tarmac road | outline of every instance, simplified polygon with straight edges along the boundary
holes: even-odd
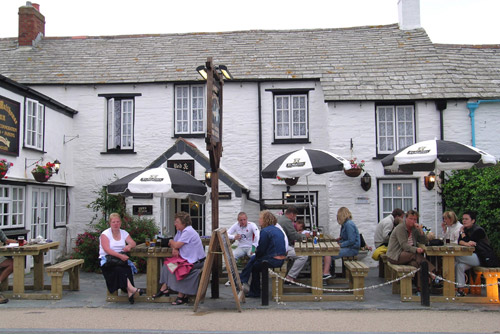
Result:
[[[351,310],[347,311],[323,310],[245,310],[240,313],[234,310],[220,312],[203,311],[195,313],[190,309],[176,310],[88,308],[61,308],[55,309],[43,308],[4,308],[0,313],[1,333],[166,333],[318,333],[486,333],[500,333],[500,314],[496,312],[461,311],[411,310],[394,311],[384,310]]]

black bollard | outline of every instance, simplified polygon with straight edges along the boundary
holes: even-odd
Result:
[[[262,281],[261,298],[261,302],[263,306],[268,306],[269,304],[269,273],[268,271],[269,265],[267,261],[263,261],[262,264]]]
[[[421,270],[420,274],[421,294],[421,305],[424,306],[430,306],[429,284],[428,263],[425,261],[423,261],[420,266]]]

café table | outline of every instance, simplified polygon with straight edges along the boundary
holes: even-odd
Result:
[[[52,249],[57,249],[59,246],[59,242],[47,242],[45,243],[29,244],[22,246],[12,246],[8,245],[0,247],[0,256],[12,256],[14,268],[13,271],[13,287],[12,298],[25,299],[46,299],[46,295],[34,294],[29,294],[25,293],[25,272],[26,256],[33,256],[33,290],[44,290],[44,254]]]
[[[324,238],[320,238],[317,243],[314,243],[313,239],[309,238],[304,242],[295,242],[294,248],[297,256],[309,256],[311,260],[311,286],[319,289],[311,289],[311,294],[291,295],[283,295],[280,299],[283,301],[308,301],[331,300],[339,300],[339,295],[324,295],[322,290],[323,288],[323,281],[322,277],[323,273],[323,262],[322,260],[324,256],[334,256],[339,254],[340,250],[339,244],[330,237],[325,236]]]
[[[145,257],[147,262],[146,275],[146,295],[150,296],[154,294],[158,291],[160,274],[161,265],[165,257],[172,257],[172,249],[168,247],[149,247],[144,244],[139,244],[129,252],[132,256],[141,257]]]
[[[420,246],[424,249],[426,256],[437,256],[442,258],[442,270],[444,279],[452,282],[456,282],[455,277],[455,257],[460,256],[468,256],[472,255],[474,251],[474,247],[470,247],[453,244],[447,244],[442,246]],[[445,281],[443,284],[443,296],[432,296],[431,300],[442,301],[440,300],[447,301],[455,300],[455,285]]]

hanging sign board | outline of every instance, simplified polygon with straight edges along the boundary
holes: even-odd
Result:
[[[211,237],[207,255],[204,266],[194,306],[194,312],[196,312],[200,301],[204,300],[206,293],[215,256],[220,252],[221,249],[225,261],[230,283],[237,306],[238,311],[241,312],[241,302],[245,302],[245,298],[236,263],[231,247],[231,243],[225,228],[219,228],[214,230]]]
[[[7,154],[5,155],[19,156],[20,122],[19,123],[20,109],[20,104],[4,97],[0,96],[0,153]]]

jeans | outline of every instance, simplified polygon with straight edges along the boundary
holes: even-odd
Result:
[[[459,288],[463,288],[465,285],[465,271],[469,270],[472,267],[481,265],[478,256],[474,253],[470,256],[459,256],[455,257],[455,274],[457,283]]]
[[[241,283],[247,283],[252,278],[250,286],[250,290],[249,295],[254,296],[260,296],[261,291],[260,282],[261,280],[260,275],[262,268],[262,263],[267,260],[269,268],[278,268],[282,266],[285,260],[279,260],[272,258],[274,257],[266,256],[257,259],[255,255],[251,257],[251,258],[243,270],[240,276]]]
[[[288,276],[293,277],[291,278],[296,279],[305,265],[308,259],[308,256],[297,256],[294,249],[290,249],[287,254],[287,258],[291,259],[294,261],[292,266],[288,273]]]

